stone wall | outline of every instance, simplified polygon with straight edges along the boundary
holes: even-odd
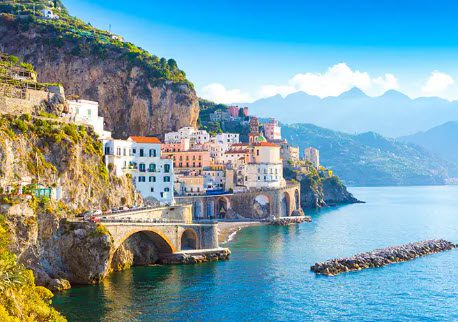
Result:
[[[33,114],[41,104],[54,105],[57,110],[57,105],[61,105],[60,109],[63,111],[65,103],[65,96],[63,88],[60,86],[51,86],[46,90],[23,89],[19,91],[23,91],[23,98],[17,98],[0,95],[0,113],[5,114]]]
[[[239,193],[210,196],[198,196],[176,197],[176,202],[180,204],[191,204],[193,207],[193,218],[202,220],[207,219],[269,219],[297,215],[301,213],[300,200],[300,187],[298,183],[288,183],[285,188],[252,190],[247,192]]]
[[[163,207],[148,209],[139,210],[134,212],[131,211],[123,213],[116,213],[104,216],[107,220],[111,221],[116,220],[129,220],[129,218],[133,218],[136,221],[164,220],[174,222],[182,222],[188,224],[192,223],[192,205],[176,205],[178,206]]]

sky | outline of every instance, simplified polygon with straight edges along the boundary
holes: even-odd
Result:
[[[322,97],[336,96],[356,86],[370,96],[377,96],[392,88],[413,98],[423,96],[437,96],[450,100],[458,100],[458,18],[458,1],[450,0],[382,0],[378,1],[360,0],[331,0],[309,1],[302,0],[262,1],[221,0],[175,1],[138,0],[134,1],[107,0],[62,0],[71,14],[101,29],[108,29],[158,56],[175,59],[194,85],[199,96],[221,103],[249,102],[278,94],[283,96],[299,91]]]

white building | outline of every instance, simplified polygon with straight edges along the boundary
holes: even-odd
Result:
[[[180,129],[176,132],[170,132],[165,134],[165,143],[179,143],[183,139],[190,139],[191,144],[195,144],[200,145],[206,143],[210,141],[210,136],[208,132],[204,130],[197,130],[192,127],[185,127]]]
[[[305,160],[311,162],[314,166],[315,168],[319,168],[320,164],[319,150],[315,148],[311,147],[307,148],[306,148],[304,152],[304,156]]]
[[[283,165],[280,156],[280,146],[269,142],[260,142],[255,144],[251,148],[251,154],[249,162],[245,165],[245,186],[248,188],[276,188],[283,187],[287,184],[283,176]]]
[[[46,9],[42,9],[41,12],[46,19],[59,19],[59,16],[53,13],[52,9],[48,8],[44,8]]]
[[[99,106],[98,102],[86,100],[69,100],[68,103],[69,107],[70,121],[77,123],[80,123],[92,126],[96,134],[103,138],[107,138],[111,137],[111,132],[107,131],[104,131],[104,118],[99,116],[98,113]]]
[[[278,124],[278,123],[279,122],[272,118],[269,122],[264,124],[263,127],[265,136],[268,141],[282,140],[281,139],[281,128]]]
[[[224,166],[211,166],[203,169],[204,187],[205,190],[224,190],[225,188],[226,181],[225,168]]]
[[[113,168],[114,173],[118,176],[126,174],[131,174],[133,182],[138,192],[146,199],[151,198],[155,199],[163,204],[173,204],[174,200],[173,196],[174,186],[173,162],[171,159],[161,158],[161,143],[157,138],[132,136],[125,140],[118,140],[112,139],[104,140],[105,161],[108,168]]]

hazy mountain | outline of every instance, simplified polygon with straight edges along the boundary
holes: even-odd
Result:
[[[443,184],[448,176],[448,170],[454,166],[439,158],[420,147],[415,145],[385,138],[378,134],[371,132],[354,135],[334,131],[309,124],[293,124],[291,125],[282,125],[282,135],[293,145],[299,146],[302,152],[305,147],[314,146],[320,150],[321,163],[330,168],[347,184],[354,185],[412,185]]]
[[[377,97],[369,97],[356,87],[336,97],[328,97],[323,99],[300,92],[295,93],[283,98],[279,95],[259,100],[250,104],[243,104],[250,107],[250,113],[264,117],[274,117],[285,123],[310,123],[335,130],[351,133],[359,133],[373,131],[388,137],[396,137],[410,135],[450,121],[458,121],[458,102],[451,102],[436,97],[411,99],[407,96],[394,90],[387,91],[384,95]]]
[[[413,135],[402,137],[399,140],[416,144],[430,151],[437,156],[458,164],[458,122],[448,122],[424,132],[420,132]]]

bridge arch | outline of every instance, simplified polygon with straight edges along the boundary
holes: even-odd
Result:
[[[226,217],[226,214],[230,206],[230,202],[228,198],[223,196],[222,196],[217,199],[215,204],[216,208],[215,215],[216,213],[217,218],[221,218],[222,219]]]
[[[272,204],[270,195],[262,193],[262,194],[257,195],[253,200],[253,206],[255,217],[256,218],[266,218],[270,216],[272,212],[271,210]]]
[[[161,253],[166,254],[175,252],[176,248],[168,236],[164,234],[161,230],[149,228],[145,228],[141,227],[143,228],[134,229],[125,234],[116,244],[116,250],[126,241],[133,236],[140,233],[145,235],[151,240]]]
[[[280,210],[280,215],[281,217],[285,217],[289,216],[291,212],[290,210],[291,206],[290,197],[289,193],[285,191],[282,195],[281,197]]]
[[[188,228],[189,229],[184,230],[181,237],[181,250],[191,250],[198,249],[198,238],[197,234],[194,229]]]

